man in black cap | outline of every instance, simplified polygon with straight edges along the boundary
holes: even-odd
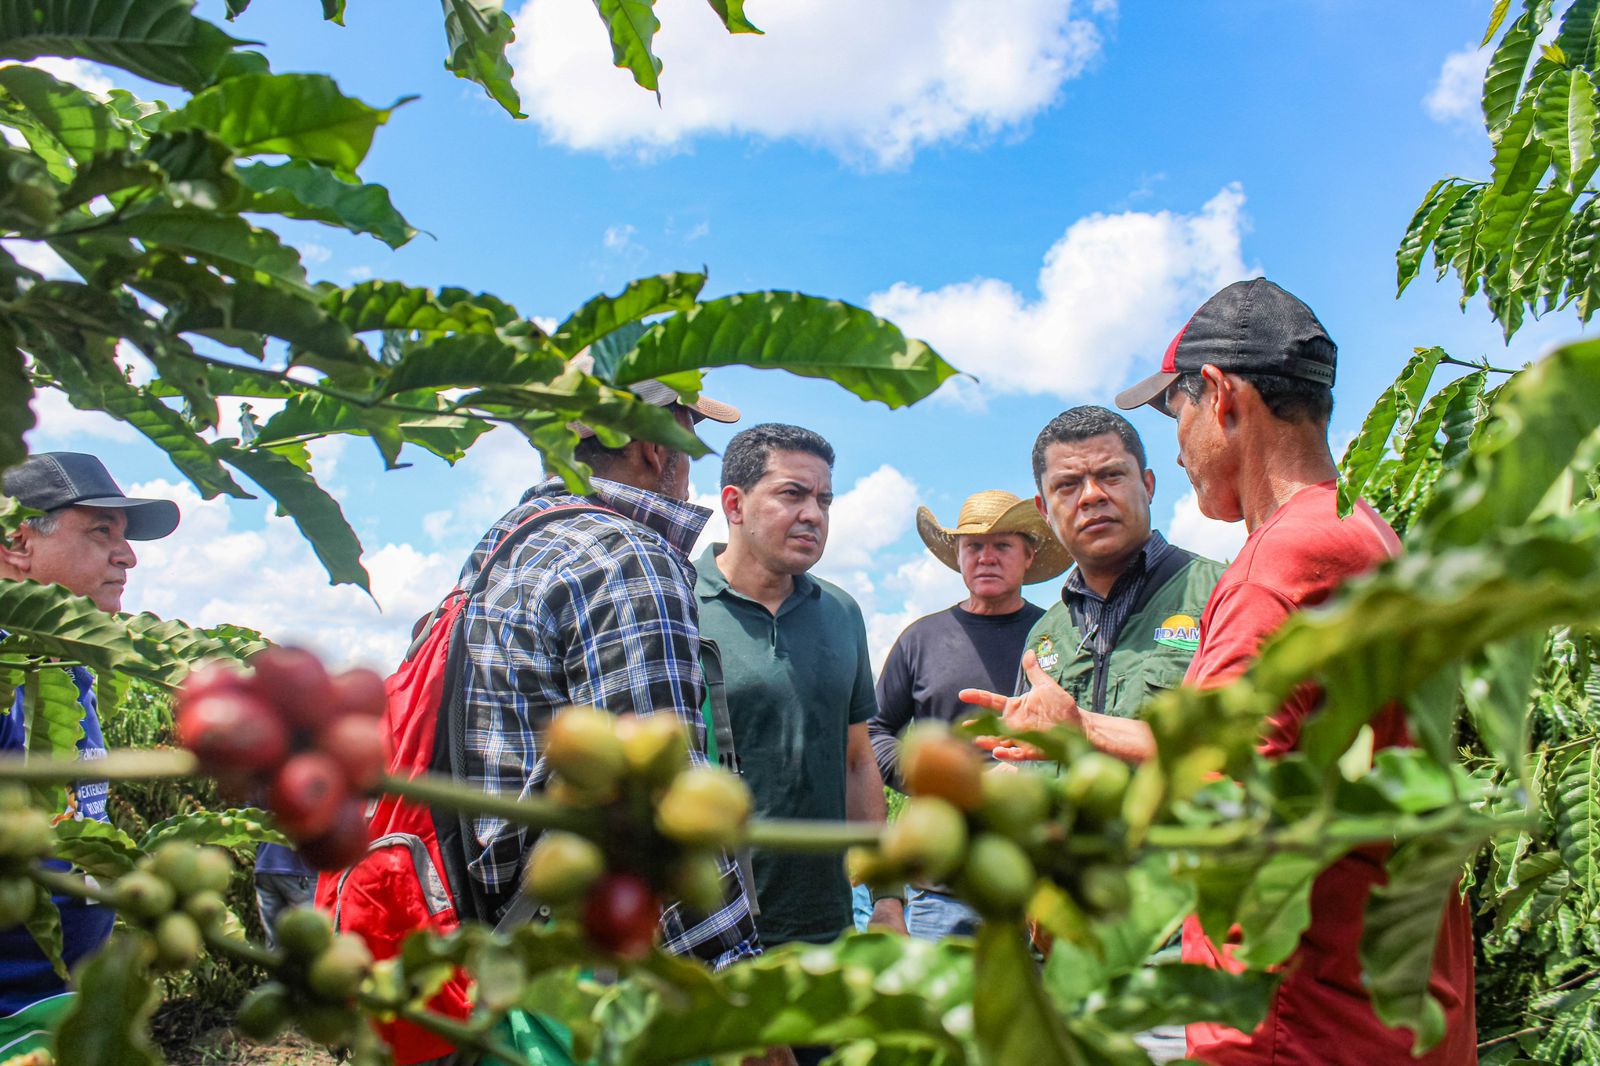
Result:
[[[1200,622],[1200,643],[1184,683],[1206,688],[1225,685],[1249,668],[1264,641],[1294,613],[1328,600],[1341,585],[1399,553],[1401,544],[1390,526],[1363,500],[1345,520],[1337,514],[1337,469],[1327,443],[1337,348],[1310,307],[1275,284],[1259,278],[1227,287],[1204,303],[1168,347],[1160,370],[1116,397],[1127,411],[1148,405],[1176,420],[1180,462],[1196,490],[1200,511],[1215,520],[1245,522],[1249,536],[1208,600]],[[1425,1066],[1469,1066],[1477,1061],[1470,915],[1454,886],[1447,887],[1429,988],[1442,1008],[1446,1035],[1426,1056],[1411,1058],[1412,1033],[1383,1026],[1371,1006],[1358,954],[1367,898],[1383,878],[1387,847],[1369,845],[1350,852],[1319,875],[1311,888],[1309,924],[1276,992],[1266,1022],[1249,1034],[1210,1022],[1188,1026],[1188,1055],[1216,1066],[1410,1062]],[[1098,744],[1096,722],[1056,689],[1037,687],[1000,707],[1013,727],[1044,728],[1063,723],[1081,728]],[[1320,688],[1305,684],[1263,724],[1259,750],[1271,759],[1297,750],[1302,725],[1323,700]],[[1233,969],[1232,946],[1213,944],[1192,915],[1183,927],[1184,962]],[[1405,716],[1393,705],[1373,709],[1374,748],[1408,744]],[[1154,751],[1146,728],[1129,750]]]
[[[26,520],[9,542],[0,542],[0,578],[60,585],[111,613],[120,610],[127,572],[137,561],[129,540],[154,540],[172,533],[179,520],[178,507],[170,500],[127,498],[96,456],[58,451],[34,455],[5,473],[0,488],[25,506],[45,513]],[[0,929],[0,1056],[6,1057],[48,1047],[52,1031],[70,1005],[73,996],[23,924]],[[100,947],[110,935],[115,914],[107,907],[59,895],[63,956],[69,968]],[[80,760],[104,759],[106,752],[97,712],[93,675],[81,665],[65,668],[79,695],[82,734],[77,744]],[[106,822],[107,782],[79,780],[67,789],[67,807],[61,817]],[[9,713],[0,717],[0,752],[20,752],[26,747],[25,694],[19,686]]]

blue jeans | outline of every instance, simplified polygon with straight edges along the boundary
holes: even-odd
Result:
[[[285,908],[303,905],[311,902],[316,886],[316,878],[291,874],[257,873],[255,877],[255,888],[258,910],[264,929],[268,946],[276,947],[274,928],[277,915]]]
[[[906,921],[909,934],[918,938],[936,941],[951,936],[975,936],[981,920],[976,911],[956,897],[931,889],[908,887]]]

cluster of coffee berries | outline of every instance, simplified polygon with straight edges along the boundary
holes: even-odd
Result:
[[[567,708],[552,721],[545,738],[544,756],[554,775],[546,793],[554,800],[577,809],[595,811],[592,834],[546,830],[535,844],[526,868],[526,888],[535,900],[578,917],[590,941],[610,953],[635,958],[646,954],[654,942],[664,899],[681,900],[691,911],[710,912],[725,902],[720,853],[738,842],[752,807],[749,792],[737,776],[716,767],[689,767],[686,735],[680,723],[670,715],[617,717],[592,708]]]
[[[240,1005],[236,1020],[240,1032],[254,1040],[264,1042],[276,1038],[290,1019],[311,1040],[333,1046],[345,1046],[354,1039],[363,1021],[354,1001],[374,962],[361,937],[351,934],[335,934],[327,916],[311,908],[298,906],[281,912],[273,929],[283,959],[275,969],[273,979],[251,991]]]
[[[901,770],[909,797],[898,818],[884,830],[877,849],[856,849],[849,857],[852,880],[885,888],[911,881],[949,884],[985,917],[1007,919],[1022,915],[1042,876],[1056,883],[1084,910],[1101,916],[1122,913],[1128,902],[1122,862],[1121,808],[1132,773],[1126,763],[1098,752],[1085,751],[1054,776],[1034,770],[984,769],[984,761],[974,748],[938,724],[919,724],[908,731],[901,744]]]
[[[8,928],[26,921],[33,915],[38,894],[36,886],[26,871],[33,861],[48,854],[55,839],[49,817],[29,804],[27,791],[17,785],[0,786],[0,928]]]
[[[371,671],[358,669],[330,676],[315,655],[296,648],[274,647],[253,657],[249,674],[216,663],[194,672],[178,693],[177,725],[180,742],[197,754],[201,770],[216,779],[223,794],[235,800],[261,803],[273,812],[278,827],[295,841],[302,857],[319,869],[339,869],[360,859],[367,845],[363,795],[378,783],[386,765],[386,746],[380,720],[386,701],[383,679]]]
[[[225,928],[232,918],[224,899],[233,874],[233,863],[225,850],[175,841],[162,845],[140,860],[135,870],[116,881],[113,903],[124,922],[147,933],[153,952],[150,965],[159,972],[190,969],[200,957],[206,931]]]

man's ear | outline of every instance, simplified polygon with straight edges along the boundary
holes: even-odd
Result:
[[[1239,398],[1234,379],[1210,363],[1201,368],[1201,374],[1211,387],[1212,407],[1210,415],[1218,421],[1220,427],[1226,430],[1237,417]]]
[[[1153,501],[1155,485],[1156,481],[1153,469],[1147,469],[1143,471],[1142,479],[1147,492],[1147,500]]]
[[[9,569],[25,575],[31,571],[32,543],[35,533],[30,527],[24,525],[8,540],[0,537],[0,563]]]
[[[656,443],[635,438],[627,444],[627,449],[633,453],[633,460],[638,467],[652,476],[652,480],[658,480],[665,470],[670,459],[670,449]]]
[[[720,498],[722,509],[730,526],[742,524],[742,490],[733,485],[728,485],[721,489]]]

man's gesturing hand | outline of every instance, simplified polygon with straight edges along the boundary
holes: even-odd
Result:
[[[965,689],[958,694],[961,701],[1001,713],[1007,727],[1018,730],[1046,731],[1062,723],[1081,730],[1083,726],[1083,713],[1073,697],[1039,667],[1035,653],[1030,649],[1024,653],[1022,663],[1024,672],[1031,686],[1030,690],[1020,696],[1008,697],[987,690]],[[975,741],[978,747],[991,751],[996,758],[1012,761],[1036,760],[1044,756],[1037,748],[1003,737],[979,737]]]

